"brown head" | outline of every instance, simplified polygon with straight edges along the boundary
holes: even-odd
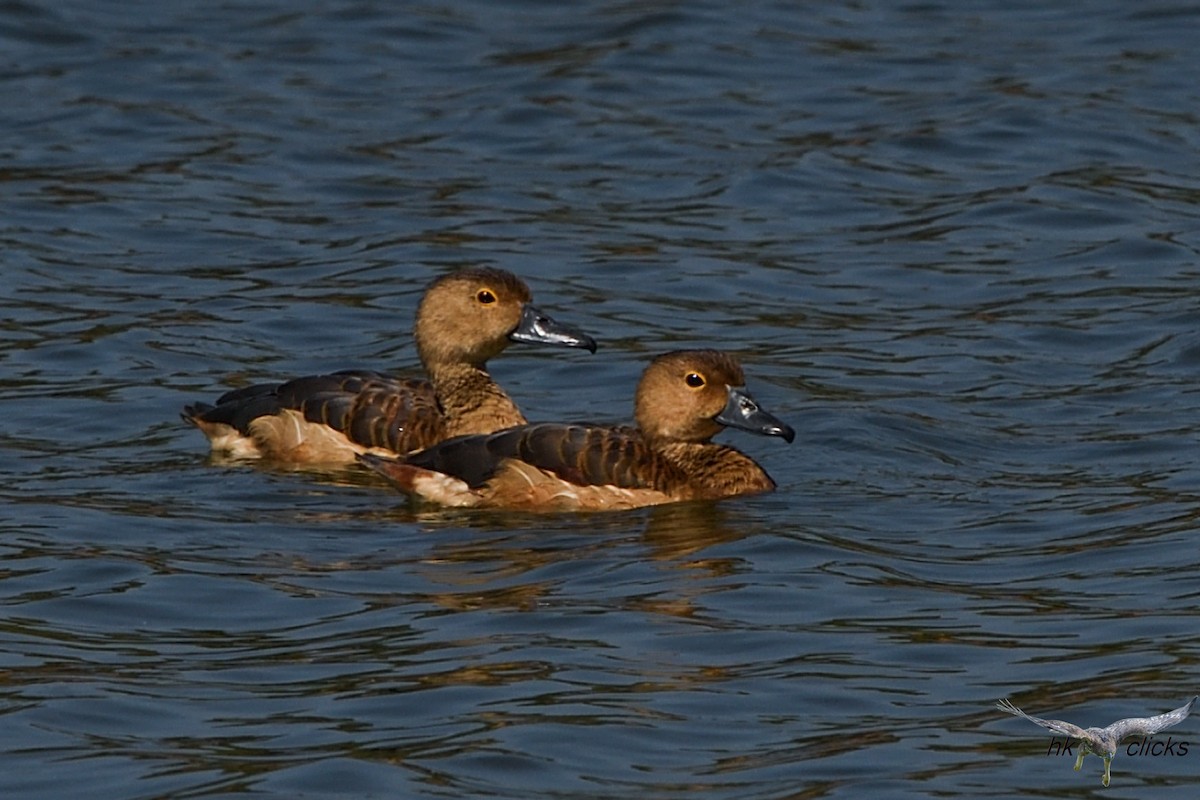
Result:
[[[459,271],[439,278],[430,284],[418,308],[414,332],[420,359],[427,369],[436,364],[463,363],[480,367],[515,341],[584,348],[595,352],[595,340],[578,330],[558,323],[534,307],[530,290],[521,279],[507,271],[491,268],[473,268]]]
[[[766,435],[780,436],[790,443],[795,438],[793,429],[759,407],[746,390],[744,374],[738,362],[730,355],[714,350],[672,351],[655,358],[645,371],[638,387],[635,404],[635,418],[640,429],[649,439],[691,442],[706,442],[728,425]]]

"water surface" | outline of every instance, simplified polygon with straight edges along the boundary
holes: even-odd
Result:
[[[11,3],[0,6],[4,273],[0,343],[0,574],[1,776],[4,797],[303,797],[720,798],[1013,796],[1098,790],[1101,762],[1046,755],[1049,735],[990,707],[1006,695],[1030,712],[1090,725],[1173,709],[1200,688],[1197,428],[1200,355],[1200,125],[1193,6],[1109,1],[1049,9],[1040,4],[716,3],[191,4]],[[428,280],[464,264],[493,264],[524,275],[544,309],[598,337],[597,355],[514,347],[491,367],[532,419],[629,419],[633,383],[652,354],[680,347],[723,347],[741,356],[757,399],[798,428],[795,445],[730,432],[722,437],[756,456],[781,484],[774,495],[605,515],[528,516],[418,510],[357,470],[318,474],[210,460],[202,437],[177,419],[182,405],[246,383],[351,366],[415,370],[411,315]],[[1185,757],[1117,756],[1109,796],[1193,797],[1200,740]]]

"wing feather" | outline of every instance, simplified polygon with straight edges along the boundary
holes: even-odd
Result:
[[[1071,723],[1059,720],[1048,720],[1032,716],[1024,712],[1013,704],[1006,698],[996,703],[996,708],[1005,712],[1025,719],[1051,731],[1080,739],[1090,739],[1090,735],[1083,729]]]
[[[605,427],[581,424],[542,423],[518,426],[490,434],[465,436],[447,440],[408,457],[407,463],[459,478],[476,490],[491,479],[504,460],[517,460],[553,474],[565,481],[582,486],[611,486],[627,489],[651,489],[666,492],[685,481],[679,470],[656,453],[636,430],[628,427]]]
[[[1188,717],[1198,698],[1194,696],[1187,704],[1169,712],[1151,717],[1122,719],[1107,726],[1106,730],[1120,741],[1129,736],[1150,736],[1160,731],[1178,724]]]
[[[185,417],[202,422],[229,425],[244,435],[251,435],[251,423],[258,418],[278,415],[289,410],[300,412],[306,421],[327,426],[358,445],[405,453],[438,441],[443,436],[443,418],[433,387],[428,381],[417,379],[399,379],[370,370],[346,370],[326,374],[301,377],[282,384],[259,384],[227,392],[218,399],[216,406],[196,404],[185,409]]]

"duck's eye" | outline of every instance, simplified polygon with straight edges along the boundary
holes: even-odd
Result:
[[[704,386],[706,382],[703,376],[694,372],[686,375],[685,382],[690,388],[699,388]]]
[[[482,304],[490,304],[496,302],[496,295],[489,289],[486,288],[478,290],[476,297],[477,301]]]

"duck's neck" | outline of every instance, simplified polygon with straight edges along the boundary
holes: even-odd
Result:
[[[688,484],[695,499],[715,498],[774,490],[776,484],[759,464],[748,456],[732,447],[710,443],[677,442],[659,443],[655,448],[667,460],[681,469],[688,477]]]
[[[450,364],[429,367],[429,375],[445,417],[445,433],[447,437],[478,433],[488,433],[516,425],[524,424],[526,420],[511,399],[483,368],[464,364]]]

